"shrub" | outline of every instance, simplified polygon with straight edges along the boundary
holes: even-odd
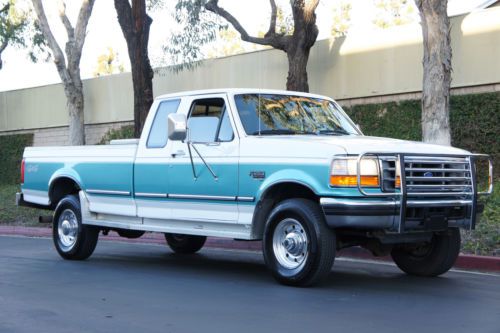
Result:
[[[98,143],[98,144],[102,145],[103,144],[108,144],[112,140],[125,139],[129,139],[134,138],[134,126],[132,125],[128,125],[115,129],[111,129],[107,131]]]
[[[38,222],[38,217],[41,215],[51,215],[52,212],[45,210],[35,209],[24,207],[19,207],[15,205],[15,194],[20,190],[18,185],[14,184],[4,184],[0,186],[0,224],[31,226],[41,226]],[[44,226],[51,226],[49,224]]]
[[[24,148],[27,146],[31,146],[33,142],[33,134],[20,134],[18,135],[12,135],[0,136],[0,150],[1,154],[0,163],[0,184],[15,184],[20,182],[20,166],[22,159]]]

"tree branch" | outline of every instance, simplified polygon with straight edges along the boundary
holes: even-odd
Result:
[[[68,38],[68,40],[74,40],[74,30],[66,14],[66,7],[65,3],[61,1],[60,4],[59,15],[62,22],[66,30]]]
[[[210,0],[205,4],[205,9],[218,15],[222,17],[230,23],[240,34],[242,40],[248,42],[263,45],[267,45],[277,49],[284,50],[286,46],[283,36],[275,34],[269,35],[262,38],[250,36],[247,32],[235,17],[224,9],[218,6],[218,0]]]
[[[95,1],[96,0],[83,0],[78,17],[76,26],[75,31],[75,59],[76,57],[79,63],[83,46],[85,41],[87,27],[88,23]]]
[[[7,3],[7,5],[6,3],[2,9],[0,9],[0,14],[5,13],[3,12],[8,12],[8,11],[10,8],[10,2]]]
[[[70,79],[66,65],[64,55],[61,49],[53,35],[47,20],[41,0],[32,0],[33,6],[35,10],[37,17],[39,27],[46,39],[49,47],[53,54],[55,63],[60,76],[63,82],[68,82]]]
[[[8,44],[8,39],[6,39],[8,38],[4,39],[2,43],[0,45],[0,56],[3,51],[4,51]]]
[[[3,66],[3,62],[1,57],[3,52],[7,46],[8,44],[8,39],[4,39],[1,45],[0,46],[0,70],[1,70]]]
[[[277,6],[275,2],[275,0],[270,0],[271,10],[271,14],[270,23],[268,31],[265,35],[265,37],[271,36],[271,35],[276,33],[276,29],[277,11]]]
[[[304,10],[304,15],[306,22],[310,22],[314,15],[315,15],[315,11],[319,4],[319,0],[307,0],[305,1]]]

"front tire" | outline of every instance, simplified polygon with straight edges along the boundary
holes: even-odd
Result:
[[[449,228],[446,232],[434,234],[430,242],[418,244],[402,245],[394,247],[391,253],[392,258],[398,267],[404,272],[410,275],[429,277],[434,277],[443,274],[452,268],[459,254],[461,241],[459,228]]]
[[[186,254],[192,254],[198,252],[204,245],[206,241],[206,236],[197,236],[191,235],[177,234],[165,233],[165,238],[168,245],[175,253]]]
[[[92,226],[87,226],[82,224],[80,204],[78,197],[74,195],[68,195],[59,202],[54,213],[53,224],[53,241],[57,251],[62,258],[70,260],[85,260],[92,254],[96,247],[98,239],[99,229]]]
[[[328,228],[325,223],[323,214],[318,204],[306,199],[290,199],[282,202],[273,209],[267,222],[263,242],[263,251],[265,261],[276,280],[285,285],[300,286],[308,286],[317,283],[326,277],[331,270],[334,261],[336,249],[336,239],[334,231]]]

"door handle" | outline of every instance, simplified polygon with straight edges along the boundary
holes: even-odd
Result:
[[[171,153],[171,156],[175,158],[175,157],[182,156],[186,155],[185,151],[181,150],[179,150],[173,153]]]

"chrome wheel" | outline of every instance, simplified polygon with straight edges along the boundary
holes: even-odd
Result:
[[[77,240],[78,232],[78,221],[76,216],[74,212],[69,209],[65,209],[60,215],[58,221],[58,236],[60,244],[62,250],[66,251],[70,251],[74,246]]]
[[[304,265],[308,256],[308,236],[302,225],[296,220],[292,218],[288,218],[279,222],[275,229],[273,237],[273,250],[277,261],[285,268],[290,270],[299,268]]]

